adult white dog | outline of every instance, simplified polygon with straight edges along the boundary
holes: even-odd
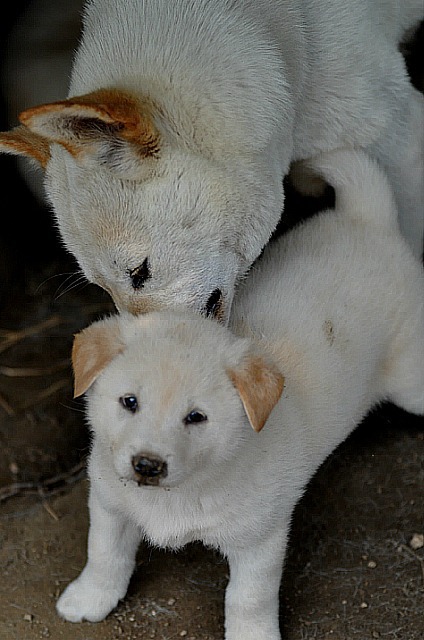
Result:
[[[192,311],[163,310],[134,317],[127,313],[97,322],[76,336],[73,352],[76,397],[87,391],[87,416],[94,435],[88,469],[91,481],[88,562],[80,576],[65,589],[57,604],[58,613],[69,621],[102,620],[126,594],[140,538],[174,550],[195,539],[220,550],[230,562],[230,577],[225,600],[225,640],[279,640],[279,587],[293,508],[319,465],[376,403],[388,399],[411,412],[424,414],[424,271],[399,233],[393,196],[383,173],[363,155],[339,151],[317,160],[313,165],[336,189],[336,211],[323,212],[269,247],[236,296],[229,329]]]
[[[278,223],[284,206],[283,180],[292,162],[342,146],[364,147],[383,165],[394,188],[402,229],[418,256],[422,251],[424,219],[424,97],[411,86],[399,48],[400,39],[424,17],[423,0],[174,0],[89,0],[85,6],[82,37],[74,59],[68,100],[33,107],[20,114],[21,126],[0,136],[1,150],[34,158],[46,168],[46,187],[65,246],[74,254],[86,278],[109,291],[118,309],[136,313],[182,304],[227,319],[235,285],[258,256]]]

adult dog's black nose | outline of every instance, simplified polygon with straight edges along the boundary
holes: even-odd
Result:
[[[160,479],[166,477],[167,473],[167,463],[160,458],[152,456],[151,455],[143,453],[133,457],[132,461],[132,465],[135,471],[136,479],[139,484],[151,485],[155,485],[159,484]]]

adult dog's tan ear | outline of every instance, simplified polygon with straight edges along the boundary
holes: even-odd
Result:
[[[33,132],[25,126],[21,125],[16,127],[9,131],[4,132],[0,132],[0,151],[6,153],[13,155],[23,156],[34,160],[41,165],[44,170],[50,158],[50,147],[48,141],[43,137]]]
[[[24,111],[19,116],[20,122],[35,134],[44,138],[48,144],[55,143],[60,144],[77,159],[83,162],[94,162],[107,168],[124,178],[136,177],[140,170],[141,160],[157,157],[160,149],[160,136],[153,119],[151,106],[128,93],[114,89],[103,89],[87,94],[48,104],[39,105]]]
[[[124,346],[117,322],[113,322],[113,318],[108,320],[96,322],[80,332],[75,336],[72,350],[72,363],[74,374],[74,398],[81,396],[94,382],[98,376],[111,361],[115,357],[124,350]]]
[[[272,410],[280,398],[284,387],[284,377],[275,365],[266,362],[261,357],[252,355],[247,357],[243,362],[241,367],[228,370],[228,374],[239,394],[251,426],[257,432],[261,431]]]

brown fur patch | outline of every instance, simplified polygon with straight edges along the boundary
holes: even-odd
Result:
[[[53,103],[40,105],[23,111],[19,117],[21,122],[41,136],[45,136],[51,142],[55,142],[65,147],[72,155],[77,156],[82,150],[87,151],[87,145],[94,143],[96,139],[108,139],[119,138],[136,145],[142,157],[158,155],[160,145],[160,135],[153,121],[152,108],[146,101],[142,101],[127,93],[114,89],[102,89],[97,91]]]
[[[111,361],[117,355],[123,351],[124,346],[120,338],[119,325],[100,322],[92,325],[82,331],[75,336],[72,352],[72,362],[74,373],[74,397],[79,397],[91,386],[98,376]]]
[[[237,370],[230,370],[227,372],[232,382],[238,391],[248,418],[253,429],[258,432],[263,428],[272,410],[280,398],[284,387],[284,378],[280,371],[273,365],[267,363],[261,358],[256,356],[252,356],[245,362],[243,367]]]
[[[45,169],[50,157],[50,150],[48,141],[41,136],[33,132],[25,126],[19,126],[9,131],[0,133],[0,149],[14,155],[20,155],[34,159]]]

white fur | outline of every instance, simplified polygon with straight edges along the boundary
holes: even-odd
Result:
[[[379,168],[362,154],[346,151],[316,158],[309,166],[336,188],[336,211],[323,212],[269,247],[236,294],[230,329],[188,311],[164,311],[138,316],[113,316],[87,328],[110,336],[121,352],[86,381],[84,387],[92,385],[87,395],[87,413],[94,439],[88,467],[91,481],[88,562],[80,576],[64,591],[57,604],[58,613],[69,621],[102,620],[125,595],[140,538],[174,550],[195,539],[220,550],[230,562],[230,577],[225,600],[225,640],[280,640],[278,619],[279,587],[293,508],[319,465],[376,403],[390,399],[411,412],[424,413],[424,272],[399,233],[394,202],[387,180]],[[259,352],[274,361],[285,377],[285,389],[260,434],[251,429],[240,398],[228,375]],[[168,475],[155,488],[136,485],[130,459],[140,452],[149,452],[168,461]],[[183,422],[184,415],[196,408],[208,415],[208,422],[186,426]],[[131,415],[118,401],[125,393],[138,396],[139,411]],[[96,342],[93,359],[106,351]]]
[[[119,309],[137,313],[181,304],[202,310],[213,290],[220,288],[224,299],[224,316],[228,318],[235,286],[260,253],[275,228],[284,207],[283,179],[293,161],[306,159],[320,152],[346,146],[364,147],[385,167],[395,192],[402,231],[418,256],[422,251],[424,220],[424,98],[410,83],[398,42],[424,15],[422,0],[273,0],[126,0],[90,0],[85,7],[83,32],[73,64],[69,97],[115,87],[153,105],[154,119],[160,133],[160,156],[155,160],[142,160],[128,143],[117,154],[104,139],[76,158],[64,149],[62,136],[69,134],[69,120],[58,122],[50,116],[31,125],[38,134],[61,144],[50,144],[51,157],[46,169],[46,187],[64,243],[76,257],[86,277],[108,290]],[[142,289],[134,290],[128,273],[149,258],[152,275]],[[14,153],[28,153],[14,145],[0,138],[1,149]]]

